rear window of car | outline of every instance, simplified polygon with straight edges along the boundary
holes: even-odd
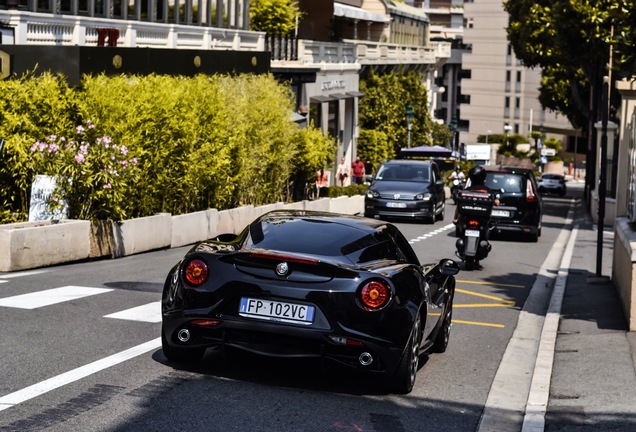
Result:
[[[380,181],[384,180],[391,181],[411,181],[416,182],[429,181],[430,175],[430,168],[428,165],[400,164],[388,164],[381,166],[376,175],[375,179]]]
[[[313,219],[294,218],[289,220],[277,219],[252,225],[250,229],[250,235],[245,246],[246,249],[263,248],[282,252],[324,256],[344,262],[351,263],[365,262],[380,259],[398,259],[403,258],[394,241],[385,232],[360,229],[343,224]]]
[[[510,173],[488,172],[486,180],[486,186],[491,189],[499,190],[503,190],[504,193],[520,193],[524,191],[526,182],[523,175]]]
[[[542,174],[542,179],[555,180],[562,180],[563,177],[557,174],[544,174],[543,176]]]

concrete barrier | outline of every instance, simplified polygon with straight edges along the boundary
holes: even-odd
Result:
[[[218,226],[220,217],[218,209],[209,209],[207,210],[181,215],[172,216],[171,243],[171,248],[192,244],[215,237],[218,233]]]
[[[48,221],[28,222],[0,225],[0,271],[15,271],[47,266],[89,258],[90,247],[89,243],[90,231],[90,222],[77,220],[61,220],[56,222]]]
[[[219,211],[219,222],[217,228],[218,234],[230,233],[237,234],[241,232],[247,225],[255,219],[255,215],[256,213],[253,205],[249,205],[231,209]]]
[[[173,216],[167,213],[117,222],[111,221],[101,221],[95,222],[72,220],[62,220],[57,223],[47,222],[29,222],[0,225],[0,271],[11,271],[28,269],[91,258],[107,257],[116,258],[159,249],[184,246],[206,240],[224,233],[238,234],[251,222],[258,217],[270,211],[278,209],[288,209],[311,210],[347,214],[359,214],[364,212],[364,196],[358,195],[353,197],[323,198],[311,201],[303,201],[286,204],[282,202],[255,207],[251,205],[220,211],[213,209],[182,215]]]

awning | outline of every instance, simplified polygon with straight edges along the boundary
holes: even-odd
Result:
[[[340,3],[334,2],[334,16],[360,20],[365,21],[384,23],[391,21],[386,15],[374,13],[371,13],[361,8],[348,5]]]
[[[344,93],[334,93],[327,95],[310,96],[310,103],[320,103],[329,102],[342,99],[348,99],[356,97],[362,97],[366,94],[358,91],[351,91]]]
[[[366,94],[358,91],[351,91],[346,94],[349,95],[353,97],[364,97],[365,95]]]
[[[338,98],[330,95],[328,96],[322,95],[318,95],[320,96],[314,96],[310,97],[310,102],[313,103],[321,103],[333,101],[338,100]]]

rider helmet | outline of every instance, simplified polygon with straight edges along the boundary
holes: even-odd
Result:
[[[471,185],[481,185],[485,184],[486,178],[486,170],[481,166],[475,166],[469,170],[468,176],[471,181]]]

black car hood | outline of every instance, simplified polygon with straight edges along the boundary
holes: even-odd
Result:
[[[416,194],[422,192],[428,191],[430,187],[430,183],[426,182],[415,182],[393,181],[379,181],[373,183],[370,187],[371,190],[374,190],[380,193],[409,193]]]

